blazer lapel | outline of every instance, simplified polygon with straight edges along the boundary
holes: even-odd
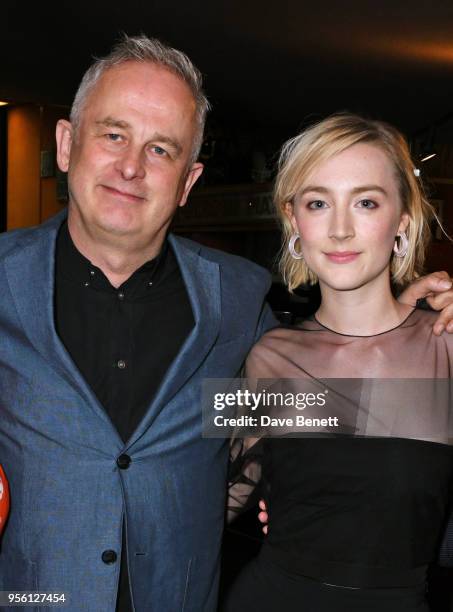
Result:
[[[26,235],[22,238],[23,244],[4,259],[7,279],[22,326],[29,340],[34,347],[67,382],[81,394],[90,406],[104,422],[108,424],[120,442],[120,438],[106,413],[76,367],[56,332],[54,321],[55,251],[56,239],[59,228],[66,215],[65,211],[37,229],[33,239]]]
[[[54,289],[55,247],[58,230],[65,217],[63,212],[36,230],[40,234],[32,239],[26,235],[22,238],[23,243],[6,257],[4,263],[8,282],[21,323],[29,340],[34,347],[66,381],[82,395],[89,405],[111,430],[117,439],[119,448],[124,446],[108,416],[76,367],[57,334],[54,322]],[[128,442],[128,447],[146,431],[162,408],[181,388],[198,367],[214,343],[219,332],[221,311],[220,304],[220,274],[218,264],[201,257],[198,250],[177,237],[170,235],[169,239],[177,258],[193,310],[195,325],[164,377],[158,392],[144,418]]]
[[[220,276],[219,265],[200,256],[197,248],[175,236],[170,235],[169,240],[177,258],[190,300],[195,320],[195,325],[178,354],[166,373],[158,392],[145,416],[128,442],[128,446],[132,445],[150,426],[160,411],[176,394],[199,366],[214,343],[219,333],[221,311],[220,288]]]

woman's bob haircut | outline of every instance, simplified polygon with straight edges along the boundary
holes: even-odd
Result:
[[[280,271],[285,282],[291,292],[301,284],[316,284],[317,276],[308,268],[303,259],[295,260],[288,251],[288,244],[294,230],[285,211],[288,203],[292,206],[307,179],[317,166],[333,156],[358,143],[366,143],[378,147],[386,153],[393,164],[396,178],[398,182],[402,209],[409,217],[409,224],[406,232],[409,244],[406,256],[401,258],[395,257],[392,252],[390,269],[393,283],[403,286],[422,274],[426,250],[430,237],[430,222],[435,215],[434,211],[427,198],[410,153],[407,141],[397,129],[383,122],[369,119],[351,113],[340,113],[332,116],[310,127],[284,144],[280,155],[274,193],[274,201],[283,231],[283,241],[279,264]]]

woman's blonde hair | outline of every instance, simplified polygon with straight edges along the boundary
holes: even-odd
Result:
[[[312,126],[287,142],[283,147],[280,155],[275,186],[274,200],[278,215],[282,224],[283,240],[279,263],[281,274],[290,291],[302,284],[317,282],[317,277],[307,266],[303,259],[299,260],[294,259],[289,252],[288,245],[294,230],[285,211],[287,203],[293,204],[304,183],[316,166],[353,145],[360,143],[367,143],[380,147],[393,162],[398,183],[402,209],[409,217],[409,222],[406,232],[409,244],[406,256],[399,258],[392,255],[391,266],[391,276],[394,283],[403,285],[411,281],[422,273],[426,250],[430,237],[430,221],[436,214],[428,201],[420,178],[416,176],[415,168],[406,139],[397,129],[383,122],[364,118],[351,113],[340,113],[332,116]]]

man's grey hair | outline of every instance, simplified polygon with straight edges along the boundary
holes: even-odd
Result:
[[[108,69],[128,61],[149,62],[165,68],[183,80],[189,87],[196,103],[196,111],[197,129],[192,150],[191,163],[195,162],[198,157],[203,140],[204,127],[206,115],[210,108],[209,102],[202,88],[202,74],[194,65],[186,54],[161,42],[157,39],[148,37],[144,35],[130,37],[124,34],[121,40],[115,45],[107,56],[97,59],[86,72],[83,77],[75,96],[70,114],[70,121],[77,132],[88,97],[101,77]]]

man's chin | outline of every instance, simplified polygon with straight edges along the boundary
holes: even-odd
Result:
[[[141,224],[128,222],[130,223],[121,222],[110,220],[101,220],[91,226],[92,228],[96,228],[97,232],[105,237],[112,236],[110,237],[119,239],[123,238],[133,238],[138,236],[143,228]]]

